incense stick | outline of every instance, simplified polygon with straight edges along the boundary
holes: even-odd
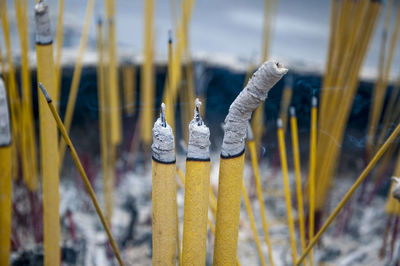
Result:
[[[290,193],[290,189],[288,173],[287,159],[286,154],[286,150],[284,136],[282,125],[282,120],[278,119],[277,123],[278,131],[278,139],[281,163],[283,177],[285,194],[287,217],[291,245],[292,257],[294,263],[297,259],[297,250],[295,236],[294,222],[292,212],[292,207]]]
[[[297,121],[296,113],[294,107],[290,107],[290,111],[291,119],[290,117],[291,127],[291,133],[293,149],[294,166],[295,170],[296,191],[298,207],[299,219],[300,234],[301,246],[302,251],[306,248],[305,237],[305,222],[304,217],[303,196],[301,174],[301,170],[299,144],[298,136]]]
[[[43,211],[44,215],[43,219],[44,239],[44,266],[58,265],[61,260],[60,243],[61,231],[59,205],[60,201],[59,188],[59,180],[60,176],[59,165],[58,135],[56,122],[52,116],[51,110],[48,109],[46,100],[42,97],[38,97],[39,103],[39,111],[41,155],[41,172],[43,192]],[[55,86],[55,77],[53,59],[53,52],[52,39],[48,6],[44,1],[39,1],[35,6],[36,44],[37,66],[37,79],[45,85],[51,94],[56,95]]]
[[[256,186],[258,202],[260,207],[260,213],[262,221],[262,225],[265,241],[267,245],[269,262],[271,266],[275,265],[274,264],[271,241],[270,240],[269,228],[266,213],[265,214],[264,197],[262,191],[260,177],[256,150],[251,127],[250,123],[248,123],[248,133],[247,131],[248,146],[250,153],[253,170]]]
[[[120,265],[124,265],[117,246],[106,220],[102,212],[94,191],[92,187],[84,169],[81,163],[78,155],[73,144],[72,143],[57,111],[52,102],[52,100],[43,84],[39,83],[39,87],[41,91],[47,102],[49,108],[56,123],[58,128],[68,147],[71,155],[82,179],[88,192],[94,206],[108,237],[115,254]]]

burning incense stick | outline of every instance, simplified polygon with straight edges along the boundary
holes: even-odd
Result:
[[[177,236],[176,183],[176,168],[174,135],[171,128],[167,123],[165,117],[165,104],[163,103],[161,107],[161,111],[160,116],[155,123],[152,131],[153,135],[152,153],[152,203],[153,217],[152,221],[153,241],[153,254],[152,259],[153,265],[176,265],[176,259]]]
[[[290,119],[291,127],[291,131],[293,150],[294,165],[295,171],[296,191],[298,207],[300,230],[300,236],[302,252],[306,247],[305,238],[305,224],[304,217],[303,196],[301,174],[300,154],[299,149],[298,131],[297,126],[297,121],[295,108],[291,106],[290,111],[291,118]]]
[[[309,243],[306,249],[298,260],[295,265],[300,265],[301,263],[310,251],[338,214],[343,207],[348,201],[352,195],[359,186],[365,179],[379,160],[398,137],[400,133],[400,123],[398,123],[396,127],[392,133],[386,141],[377,152],[367,166],[360,175],[352,186],[341,200],[334,210],[327,219],[326,221],[316,235],[312,239]]]
[[[0,233],[0,265],[8,265],[9,263],[11,238],[11,228],[12,212],[11,208],[12,202],[12,187],[11,164],[11,133],[6,91],[3,80],[0,77],[0,174]]]
[[[200,115],[200,108],[201,102],[196,98],[196,105],[193,119],[189,125],[189,135],[188,150],[186,164],[185,193],[184,216],[183,241],[183,265],[205,265],[206,261],[206,247],[207,225],[209,198],[210,174],[210,156],[209,147],[210,143],[209,139],[210,133],[209,129],[204,123]]]
[[[292,207],[290,193],[290,187],[289,183],[288,170],[285,144],[283,128],[282,127],[282,120],[278,119],[277,123],[278,131],[278,138],[280,155],[282,170],[284,184],[285,196],[287,212],[287,217],[290,236],[291,247],[292,251],[292,257],[294,263],[297,258],[297,252],[295,236],[294,221],[293,222]]]
[[[258,165],[257,154],[250,123],[248,123],[248,130],[247,134],[248,146],[250,153],[253,170],[256,186],[258,202],[260,207],[260,213],[262,221],[262,226],[265,240],[267,245],[268,251],[268,256],[270,265],[273,266],[274,264],[272,249],[267,218],[265,211],[264,200],[261,184]]]
[[[42,83],[39,83],[39,87],[46,101],[48,106],[61,134],[64,139],[80,175],[83,181],[94,206],[104,228],[106,232],[114,252],[120,265],[124,265],[119,251],[110,229],[104,216],[102,212],[94,191],[92,187],[84,169],[81,163],[78,155],[73,144],[72,143],[57,111],[46,89]]]
[[[214,264],[218,265],[227,264],[234,265],[237,253],[237,245],[239,225],[243,170],[244,164],[244,152],[245,140],[247,129],[247,123],[250,118],[252,113],[267,97],[268,92],[281,78],[288,70],[278,63],[270,61],[267,61],[255,72],[247,85],[235,100],[230,107],[229,112],[225,120],[224,131],[225,131],[222,146],[219,177],[215,244],[214,251]]]
[[[209,208],[214,217],[216,216],[215,209],[216,211],[216,203],[215,196],[210,185],[209,187],[210,191],[210,199],[214,198],[215,202],[214,203],[211,199],[209,202]],[[211,219],[208,216],[207,222],[210,230],[213,235],[215,236],[215,228]],[[182,182],[183,186],[185,186],[185,177],[183,172],[178,168],[177,171],[177,173],[181,182]],[[236,258],[236,265],[239,266],[241,265],[240,262],[238,258]]]
[[[60,248],[60,227],[59,204],[59,174],[58,141],[57,126],[51,112],[46,105],[46,99],[39,97],[39,111],[40,131],[41,153],[41,169],[43,192],[43,204],[44,216],[43,220],[44,236],[44,265],[48,266],[53,265],[58,265],[61,259]],[[52,37],[51,33],[48,6],[44,1],[39,1],[35,6],[36,38],[37,70],[38,80],[42,82],[52,94],[57,95],[55,89],[55,77],[54,73]]]

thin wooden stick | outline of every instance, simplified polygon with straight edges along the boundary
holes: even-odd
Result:
[[[57,124],[57,126],[69,149],[71,155],[82,179],[88,192],[94,206],[108,237],[115,254],[120,265],[124,265],[123,261],[116,243],[112,235],[111,231],[105,218],[102,212],[94,191],[83,167],[74,146],[71,141],[59,115],[55,107],[52,102],[52,100],[48,94],[44,86],[39,82],[39,87],[43,95],[46,99],[49,108]]]
[[[253,140],[253,136],[250,123],[248,126],[248,144],[253,170],[256,185],[258,202],[260,207],[260,213],[262,221],[262,226],[265,240],[267,245],[268,251],[268,256],[270,265],[273,266],[274,262],[272,251],[272,247],[270,239],[269,228],[266,213],[265,214],[264,197],[262,191],[261,181],[260,178],[259,169],[255,144]]]
[[[300,231],[300,236],[302,252],[306,248],[305,236],[305,222],[304,218],[303,195],[302,187],[301,172],[301,166],[300,161],[299,142],[298,137],[297,120],[296,115],[294,107],[290,107],[291,122],[291,131],[293,150],[294,165],[295,171],[296,190],[298,207]]]
[[[287,218],[290,236],[290,240],[292,255],[292,259],[294,263],[297,259],[297,250],[295,236],[294,222],[293,220],[292,209],[290,189],[288,173],[288,168],[287,164],[286,151],[284,136],[282,125],[282,120],[279,118],[277,123],[278,129],[278,139],[281,162],[284,185],[287,214]]]

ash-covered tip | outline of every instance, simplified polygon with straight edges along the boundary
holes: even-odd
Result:
[[[0,77],[0,147],[3,146],[7,146],[11,144],[11,133],[9,115],[7,96],[5,86],[3,81]]]
[[[168,43],[172,43],[173,38],[172,35],[172,30],[168,30]]]
[[[44,45],[44,44],[48,44],[52,43],[53,39],[51,34],[50,21],[49,15],[48,6],[43,0],[41,0],[37,3],[36,3],[34,8],[35,12],[36,37],[36,43]]]
[[[167,123],[166,124],[165,111],[165,103],[162,103],[161,106],[160,117],[162,126],[165,127],[166,127]]]
[[[198,98],[196,98],[195,101],[194,120],[195,119],[199,127],[200,126],[203,124],[203,121],[200,114],[200,108],[201,104],[202,104]]]
[[[393,176],[392,179],[393,183],[392,192],[392,196],[398,200],[399,202],[400,200],[400,178],[398,177]]]
[[[161,104],[161,109],[160,118],[157,119],[152,130],[153,139],[152,150],[152,155],[154,159],[160,162],[167,163],[171,163],[175,162],[175,148],[174,137],[172,129],[165,120],[165,104]]]
[[[224,137],[222,147],[222,156],[227,157],[235,156],[243,152],[247,130],[247,123],[250,119],[253,111],[267,98],[269,90],[289,71],[283,65],[275,61],[267,61],[255,72],[244,89],[241,92],[229,108],[229,112],[225,120],[224,131]]]
[[[250,141],[254,139],[253,134],[252,127],[251,129],[251,124],[248,120],[247,127],[247,139]]]
[[[210,139],[209,141],[210,133],[209,128],[205,125],[200,115],[200,108],[201,102],[196,97],[195,103],[194,116],[193,120],[189,123],[189,138],[187,158],[189,159],[193,159],[208,160],[210,156],[209,148],[210,144]]]
[[[316,96],[313,96],[312,99],[312,107],[317,107],[318,101]]]
[[[278,118],[277,121],[277,126],[278,128],[282,128],[283,127],[283,123],[281,118]]]
[[[296,112],[294,107],[292,105],[289,110],[291,116],[296,116]]]
[[[47,92],[47,91],[42,83],[39,82],[38,85],[46,99],[46,100],[49,104],[52,100]]]

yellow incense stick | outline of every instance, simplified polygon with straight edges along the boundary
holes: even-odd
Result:
[[[124,99],[124,109],[127,116],[132,116],[134,113],[134,109],[136,100],[135,95],[136,97],[136,68],[133,66],[125,66],[123,69],[123,77]]]
[[[264,196],[263,196],[261,183],[258,164],[257,155],[255,144],[253,140],[253,136],[250,124],[248,126],[248,143],[253,170],[256,185],[257,195],[258,200],[260,208],[260,212],[262,220],[262,226],[265,240],[267,245],[268,251],[268,256],[270,265],[273,266],[274,264],[271,241],[270,240],[269,228],[267,218],[265,211],[264,202]]]
[[[260,260],[261,265],[265,266],[266,264],[264,256],[262,251],[261,244],[259,238],[255,221],[253,212],[251,208],[250,200],[245,186],[244,179],[243,181],[242,188],[243,198],[248,216],[249,218],[254,240]],[[260,208],[262,207],[261,205]]]
[[[56,45],[54,65],[55,65],[56,81],[56,91],[59,96],[60,96],[61,92],[61,83],[62,71],[61,60],[63,43],[64,23],[63,25],[64,12],[65,0],[59,0],[58,5],[58,16],[57,20],[56,39]],[[57,103],[60,99],[54,99]]]
[[[305,236],[305,222],[304,217],[303,196],[301,174],[300,154],[299,149],[298,131],[297,126],[297,120],[295,111],[294,107],[291,107],[290,110],[291,117],[290,121],[291,125],[291,131],[293,150],[294,165],[295,171],[296,190],[298,207],[300,234],[301,245],[302,251],[306,248]]]
[[[21,132],[21,147],[23,178],[25,183],[31,191],[37,190],[38,184],[38,177],[36,145],[36,136],[34,128],[34,124],[31,87],[31,81],[28,58],[29,43],[28,36],[28,25],[26,8],[27,6],[27,0],[21,1],[14,1],[14,6],[16,10],[17,17],[17,21],[21,51],[21,92],[22,96],[21,101],[21,125],[22,129]]]
[[[50,110],[48,109],[45,97],[39,97],[39,112],[41,155],[41,172],[43,192],[43,206],[44,254],[44,266],[60,265],[61,257],[60,246],[61,236],[59,204],[60,200],[59,191],[59,170],[58,137],[57,126]],[[50,33],[50,21],[48,7],[45,2],[41,1],[35,5],[36,39],[37,78],[50,92],[58,97],[55,88],[55,77],[53,59],[53,52],[52,37]]]
[[[237,255],[237,248],[239,224],[240,212],[240,205],[242,189],[242,182],[244,163],[244,152],[234,157],[227,158],[221,157],[220,163],[219,182],[217,207],[216,228],[213,264],[216,265],[231,265],[235,264]]]
[[[141,138],[144,145],[146,146],[150,145],[152,133],[151,134],[152,126],[152,122],[154,118],[154,81],[153,58],[153,34],[154,0],[145,0],[144,7],[144,61],[142,66],[141,77],[141,101],[142,105],[141,116]],[[174,108],[172,106],[167,109]]]
[[[284,138],[284,134],[282,126],[282,120],[279,118],[277,123],[278,129],[278,140],[280,149],[280,155],[282,170],[284,184],[286,204],[287,210],[287,217],[290,236],[290,240],[292,252],[292,257],[294,263],[297,258],[297,250],[295,237],[295,233],[293,217],[292,212],[291,198],[288,173],[285,142]]]
[[[205,265],[206,259],[206,251],[207,223],[209,199],[210,173],[210,161],[194,161],[189,158],[186,163],[185,194],[184,217],[183,240],[183,261],[182,259],[183,265]]]
[[[104,216],[102,212],[94,191],[86,174],[74,146],[71,141],[58,113],[55,107],[52,102],[52,100],[46,90],[43,84],[39,83],[39,87],[44,97],[40,97],[46,101],[48,106],[60,132],[66,143],[68,147],[75,164],[88,192],[94,206],[104,228],[106,232],[111,245],[115,254],[120,265],[124,265],[119,251],[110,229]]]
[[[78,51],[77,61],[76,62],[69,94],[65,115],[64,121],[67,131],[70,132],[74,111],[77,97],[78,93],[82,70],[83,63],[83,59],[86,48],[90,26],[92,20],[92,16],[94,9],[95,0],[89,0],[87,5],[84,24],[79,46]],[[62,168],[66,145],[63,139],[61,139],[59,148],[60,168]],[[59,98],[57,96],[55,99]]]
[[[0,151],[0,226],[0,265],[9,265],[11,240],[12,214],[12,187],[11,164],[12,157],[11,150],[11,145],[12,138],[10,130],[9,112],[6,89],[2,79],[0,77]]]
[[[12,194],[11,196],[12,190],[11,163],[11,146],[2,146],[0,149],[0,172],[2,173],[0,179],[0,265],[9,265],[9,260],[11,241],[11,222],[12,210],[11,205]]]
[[[105,17],[108,23],[108,81],[109,91],[110,125],[110,140],[113,145],[117,145],[121,143],[122,137],[122,132],[120,104],[118,68],[118,63],[117,44],[115,22],[115,0],[104,0],[105,6]],[[116,160],[113,156],[112,161]]]
[[[310,144],[310,158],[309,163],[310,161],[309,174],[309,239],[312,239],[314,235],[314,228],[315,220],[314,222],[315,208],[315,170],[316,162],[317,128],[317,98],[313,96],[312,100],[311,117],[311,123],[310,130],[311,128]],[[310,264],[313,265],[313,250],[311,250],[310,255]],[[302,250],[304,251],[304,247]]]
[[[12,175],[15,180],[19,176],[18,153],[20,149],[20,130],[18,130],[18,126],[21,121],[21,115],[20,100],[19,91],[17,87],[14,65],[11,49],[11,42],[8,22],[7,11],[7,1],[0,1],[0,14],[2,25],[5,48],[6,48],[6,55],[8,67],[8,72],[6,81],[7,83],[7,87],[9,102],[11,117],[11,122],[13,139],[13,143],[11,144],[12,154]]]

